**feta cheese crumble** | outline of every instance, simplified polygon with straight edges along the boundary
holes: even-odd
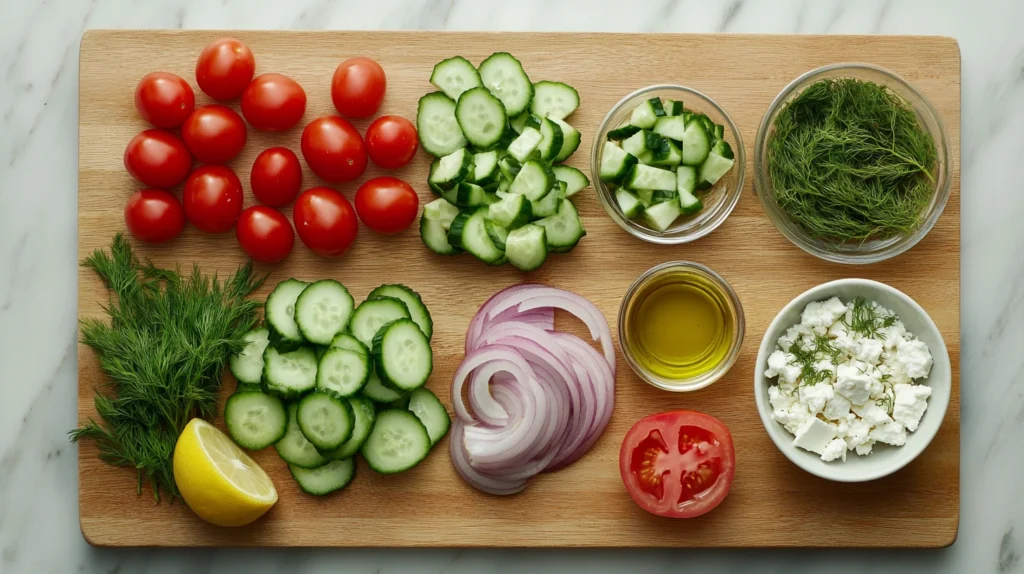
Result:
[[[916,432],[933,389],[913,381],[928,377],[933,361],[927,345],[908,332],[895,313],[876,303],[859,298],[844,304],[837,296],[825,301],[811,302],[803,310],[800,323],[789,328],[777,341],[778,348],[769,357],[765,376],[777,379],[768,389],[773,419],[794,435],[794,445],[819,455],[825,461],[846,460],[848,450],[863,456],[871,453],[877,442],[899,447],[906,443],[908,432]]]

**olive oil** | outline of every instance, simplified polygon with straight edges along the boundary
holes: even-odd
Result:
[[[717,282],[693,270],[682,268],[675,268],[656,274],[639,286],[625,312],[623,344],[628,346],[633,358],[641,368],[660,378],[672,380],[690,379],[711,371],[729,355],[734,339],[735,319],[729,297]]]

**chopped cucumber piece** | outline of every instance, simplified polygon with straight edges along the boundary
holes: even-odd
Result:
[[[632,168],[638,163],[638,159],[610,141],[603,144],[599,178],[603,181],[613,183],[620,183],[626,178]]]
[[[672,115],[670,116],[658,118],[653,128],[654,133],[658,134],[666,138],[682,142],[686,128],[685,119],[679,115]]]
[[[625,187],[633,190],[648,189],[652,190],[657,189],[673,191],[677,188],[676,174],[671,171],[640,164],[636,164],[632,169],[624,182]]]
[[[696,190],[697,180],[697,171],[695,167],[691,166],[682,166],[682,165],[676,168],[677,180],[677,190],[681,197],[684,192],[692,194]]]
[[[580,101],[578,92],[570,86],[560,82],[541,81],[534,84],[534,94],[531,111],[536,117],[563,120],[571,114],[579,107]]]
[[[690,192],[686,191],[679,191],[679,203],[682,214],[687,215],[699,212],[703,207],[702,201]]]
[[[379,329],[390,322],[400,319],[407,319],[411,317],[407,307],[403,301],[394,297],[379,297],[363,301],[354,312],[349,327],[350,333],[367,348],[372,350],[372,342]]]
[[[682,101],[667,99],[663,103],[663,107],[667,116],[679,116],[683,113],[684,107]]]
[[[293,403],[288,406],[288,422],[285,435],[273,446],[282,460],[289,464],[300,468],[311,469],[318,468],[327,464],[328,460],[317,451],[315,446],[306,439],[299,426],[297,418],[297,404]]]
[[[498,202],[490,205],[488,209],[487,218],[493,221],[500,226],[509,229],[514,229],[522,226],[528,223],[533,218],[533,214],[530,201],[524,196],[519,194],[509,194]]]
[[[687,125],[682,141],[682,163],[685,165],[698,166],[706,160],[710,151],[710,136],[700,121],[691,120]]]
[[[269,332],[267,328],[261,327],[249,331],[242,337],[246,344],[242,351],[229,359],[229,369],[239,384],[257,385],[261,382],[263,367],[263,353],[269,343]]]
[[[653,203],[653,196],[654,190],[648,189],[641,189],[635,191],[635,193],[641,203],[645,208],[651,206]]]
[[[480,148],[488,148],[497,144],[501,140],[507,125],[507,118],[505,109],[500,100],[491,94],[487,88],[480,86],[465,91],[458,99],[455,114],[459,125],[466,139],[474,146]]]
[[[283,404],[279,398],[259,391],[244,391],[234,393],[227,399],[224,409],[224,417],[228,432],[233,441],[243,448],[250,450],[259,450],[275,444],[285,435],[288,421],[287,413]]]
[[[486,193],[484,189],[478,185],[466,182],[461,182],[456,189],[454,195],[456,205],[463,208],[481,206],[486,204]]]
[[[371,353],[374,360],[375,371],[384,385],[402,393],[421,387],[425,384],[432,370],[432,352],[429,341],[416,324],[409,319],[399,319],[381,328],[374,337]]]
[[[503,104],[508,116],[517,116],[527,109],[534,95],[534,87],[519,61],[509,53],[503,52],[497,52],[485,59],[478,68],[479,73],[482,84]]]
[[[528,119],[532,117],[528,111],[520,114],[514,117],[509,120],[509,126],[516,134],[520,134],[526,126]]]
[[[324,454],[325,458],[332,460],[348,459],[356,454],[369,435],[374,425],[376,412],[373,402],[368,398],[361,396],[353,396],[348,399],[349,403],[352,408],[354,417],[354,424],[351,437],[336,450]]]
[[[585,236],[586,232],[575,208],[571,201],[567,199],[563,199],[556,214],[536,221],[535,224],[545,228],[547,243],[551,251],[564,252],[571,250]]]
[[[628,124],[619,128],[609,131],[607,135],[607,140],[624,140],[632,136],[641,130],[641,128]]]
[[[531,160],[524,163],[509,189],[510,193],[517,193],[525,196],[531,200],[540,199],[550,190],[555,180],[554,173],[546,164]]]
[[[649,163],[653,155],[653,151],[659,147],[662,137],[650,131],[642,130],[622,142],[622,149],[631,154],[637,157],[644,163]]]
[[[488,186],[497,182],[500,172],[498,168],[498,155],[497,151],[491,151],[474,154],[474,172],[472,176],[473,183],[486,188]]]
[[[652,190],[650,204],[655,204],[670,201],[677,201],[678,195],[676,191],[658,190]]]
[[[329,349],[320,357],[317,368],[316,383],[316,388],[321,391],[332,393],[340,397],[350,397],[359,392],[366,384],[369,379],[372,366],[368,355],[352,349],[334,347]],[[357,340],[353,339],[356,343],[362,345]]]
[[[658,117],[665,116],[665,111],[661,102],[660,98],[652,98],[637,106],[631,113],[630,121],[630,125],[643,129],[650,129],[654,127]]]
[[[442,198],[438,198],[424,206],[423,218],[439,222],[446,227],[450,226],[451,222],[459,212],[459,208]]]
[[[306,493],[315,496],[324,496],[342,489],[351,483],[355,475],[355,463],[352,457],[340,460],[333,460],[316,469],[306,469],[293,465],[289,465],[289,471],[301,490]]]
[[[434,86],[445,93],[451,99],[457,101],[463,92],[481,85],[481,79],[475,67],[467,60],[459,55],[442,61],[435,65],[429,81]]]
[[[313,282],[305,288],[296,300],[295,307],[295,319],[301,333],[305,340],[316,345],[329,345],[334,336],[344,330],[347,326],[354,307],[354,300],[346,288],[338,281],[330,279]]]
[[[527,161],[533,153],[537,150],[543,139],[543,136],[539,130],[531,127],[526,127],[520,135],[508,146],[507,151],[509,155],[521,164]]]
[[[410,318],[416,323],[428,339],[432,338],[433,324],[431,316],[420,295],[409,287],[399,284],[385,284],[376,288],[369,293],[366,299],[373,299],[385,297],[393,297],[402,300],[410,314]]]
[[[354,414],[347,400],[328,393],[317,392],[305,396],[297,403],[296,416],[298,424],[303,435],[319,452],[332,451],[338,448],[350,438],[354,427]]]
[[[653,158],[649,165],[660,167],[667,167],[673,169],[681,163],[681,151],[677,145],[671,140],[667,138],[661,138],[659,142],[658,147],[653,153]]]
[[[438,441],[446,435],[450,428],[451,420],[447,410],[434,393],[425,388],[415,389],[409,396],[408,409],[414,414],[426,428],[432,446],[436,445]]]
[[[589,186],[590,182],[586,175],[578,169],[570,166],[560,165],[554,165],[552,170],[557,180],[566,183],[565,197],[570,197]]]
[[[668,201],[652,205],[644,210],[643,217],[646,224],[658,231],[664,231],[669,228],[676,219],[680,216],[682,212],[678,203],[674,201]]]
[[[704,163],[701,167],[699,175],[699,181],[706,183],[708,187],[712,186],[720,180],[734,165],[734,159],[724,157],[716,153],[710,153]]]
[[[560,205],[561,201],[566,195],[565,190],[567,185],[563,182],[557,181],[548,193],[541,198],[535,201],[531,201],[531,209],[534,217],[547,217],[556,214]]]
[[[420,224],[420,232],[421,238],[426,246],[436,253],[443,255],[455,255],[462,251],[455,248],[448,243],[448,230],[442,222],[425,217],[421,217]]]
[[[265,350],[263,355],[264,365],[262,380],[264,391],[281,397],[285,399],[292,399],[311,391],[315,386],[316,379],[317,361],[316,353],[311,347],[303,346],[289,352],[281,352],[273,346],[268,346]]]
[[[581,136],[580,132],[570,125],[562,120],[554,118],[548,118],[560,127],[563,137],[560,151],[552,160],[556,162],[562,162],[569,158],[579,147],[581,140]]]
[[[424,96],[419,100],[417,114],[417,129],[420,143],[425,151],[437,157],[445,156],[465,147],[468,143],[462,132],[455,115],[456,102],[442,92],[435,92]]]
[[[632,219],[640,215],[644,208],[644,205],[636,195],[623,188],[617,188],[615,192],[616,201],[620,209],[625,217]]]
[[[389,409],[377,413],[374,427],[360,451],[370,468],[381,474],[391,474],[404,471],[414,467],[426,457],[432,445],[427,429],[417,416],[408,410]]]
[[[430,176],[430,184],[443,192],[454,188],[461,182],[467,179],[473,172],[474,167],[473,163],[474,155],[463,148],[441,158],[437,167]]]
[[[528,224],[508,233],[505,252],[510,264],[521,271],[529,271],[539,268],[545,260],[548,252],[546,231],[543,226]]]
[[[504,252],[506,247],[506,240],[508,233],[508,229],[500,226],[488,219],[485,219],[485,228],[489,237],[497,249]]]
[[[294,279],[288,279],[278,284],[268,297],[265,306],[265,318],[269,331],[268,336],[270,344],[283,351],[291,350],[299,347],[304,342],[295,319],[295,302],[308,283]]]
[[[449,243],[471,253],[484,262],[490,264],[495,264],[504,256],[503,252],[496,247],[489,237],[485,225],[485,219],[489,208],[483,207],[474,210],[460,213],[453,222],[448,235]]]
[[[540,130],[543,139],[537,149],[543,160],[552,160],[560,153],[563,140],[563,135],[560,126],[549,118],[545,118],[541,121]]]

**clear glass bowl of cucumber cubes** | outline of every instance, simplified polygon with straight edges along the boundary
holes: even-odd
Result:
[[[426,205],[419,225],[423,243],[437,254],[454,255],[467,252],[489,265],[509,264],[525,272],[540,267],[549,254],[571,251],[586,233],[570,197],[591,184],[583,172],[563,163],[579,148],[581,133],[565,120],[581,105],[576,89],[556,81],[531,81],[520,62],[513,55],[499,51],[476,65],[458,55],[437,63],[429,80],[438,90],[419,99],[417,125],[422,149],[435,156],[428,177],[430,189],[440,197]]]
[[[630,234],[649,242],[665,244],[685,243],[707,235],[725,220],[738,202],[744,181],[745,157],[740,134],[729,115],[710,98],[698,91],[675,85],[655,85],[638,90],[626,96],[607,114],[594,141],[591,160],[591,173],[598,176],[595,185],[600,200],[611,217]]]

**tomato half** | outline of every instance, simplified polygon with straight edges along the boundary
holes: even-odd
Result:
[[[410,121],[400,116],[386,115],[377,119],[367,128],[365,141],[369,157],[375,164],[386,169],[395,169],[406,165],[414,156],[418,148],[418,139],[416,129]]]
[[[245,123],[239,115],[230,108],[217,104],[200,106],[186,119],[182,129],[182,135],[186,145],[196,159],[203,163],[216,164],[224,163],[236,157],[242,150],[246,142],[247,134]]]
[[[185,222],[185,217],[182,205],[178,198],[167,191],[156,189],[144,189],[136,192],[128,200],[125,206],[124,213],[126,226],[131,234],[139,240],[150,243],[166,243],[177,237],[183,230]]]
[[[189,174],[192,163],[192,159],[183,141],[169,132],[159,129],[148,129],[138,134],[131,140],[126,148],[123,158],[124,165],[129,174],[146,186],[165,189],[174,187],[183,181]]]
[[[366,118],[375,114],[382,104],[386,88],[386,76],[380,64],[368,58],[359,57],[347,59],[340,64],[332,76],[331,93],[333,102],[339,113],[352,118]]]
[[[369,180],[359,187],[355,196],[355,206],[358,216],[370,229],[383,234],[394,234],[406,229],[415,220],[419,205],[419,198],[411,186],[402,180],[392,177],[378,177]]]
[[[277,207],[285,205],[294,200],[301,188],[302,174],[301,166],[297,157],[291,150],[281,147],[274,147],[263,151],[257,157],[252,167],[250,175],[250,186],[256,199],[265,205]]]
[[[649,416],[639,421],[627,432],[620,450],[619,462],[622,479],[630,496],[641,508],[655,515],[678,518],[689,518],[699,516],[715,508],[724,500],[732,484],[735,468],[735,454],[731,435],[725,424],[712,416],[692,411],[672,411]]]
[[[206,94],[216,100],[231,100],[240,97],[252,79],[255,71],[255,59],[250,49],[242,42],[234,38],[222,38],[210,43],[203,49],[196,65],[196,79],[199,86]]]
[[[284,259],[292,250],[294,243],[294,231],[288,219],[278,211],[266,206],[253,206],[244,210],[239,217],[236,228],[236,236],[241,247],[252,260],[269,263],[275,263]]]
[[[135,93],[135,105],[141,117],[146,121],[157,127],[168,128],[180,126],[194,109],[195,105],[195,95],[190,85],[182,78],[174,74],[166,72],[153,72],[143,77],[137,85]]]
[[[357,233],[357,219],[350,203],[342,194],[331,188],[318,187],[306,190],[298,197],[293,208],[293,218],[298,235],[305,245],[317,254],[327,257],[341,256],[352,245]]]
[[[306,126],[301,137],[301,151],[306,162],[314,173],[328,182],[347,182],[360,177],[366,169],[367,163],[366,147],[360,135],[354,126],[343,118],[331,115],[315,119]]]
[[[301,119],[305,111],[307,101],[306,94],[298,82],[284,75],[273,73],[267,73],[256,77],[243,92],[241,103],[241,110],[246,120],[256,128],[265,131],[285,131],[296,125]]]
[[[209,233],[222,233],[230,230],[237,220],[242,210],[243,192],[239,179],[231,169],[218,165],[200,166],[191,174],[186,182],[183,193],[184,210],[189,222],[202,231]]]

